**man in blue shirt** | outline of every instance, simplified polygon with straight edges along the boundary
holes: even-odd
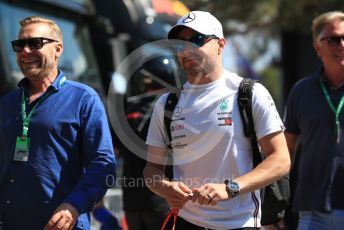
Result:
[[[115,175],[115,162],[112,141],[104,106],[96,92],[88,86],[67,80],[63,72],[57,69],[58,60],[63,50],[62,33],[57,25],[53,21],[39,17],[33,16],[22,20],[18,40],[12,41],[12,46],[17,55],[17,63],[25,77],[19,84],[19,88],[0,99],[0,229],[90,229],[90,218],[89,213],[97,202],[103,197],[107,189],[114,183]]]
[[[312,25],[313,39],[313,45],[317,54],[324,65],[312,75],[301,80],[295,85],[289,95],[285,119],[286,131],[286,136],[290,153],[295,154],[295,148],[300,145],[297,173],[298,181],[293,201],[293,210],[300,213],[298,230],[327,230],[343,229],[344,223],[344,188],[343,184],[344,178],[344,138],[343,134],[344,124],[344,115],[343,111],[344,101],[344,12],[336,11],[322,14],[315,18]]]

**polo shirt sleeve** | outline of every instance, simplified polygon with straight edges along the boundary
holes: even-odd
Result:
[[[273,98],[265,87],[259,83],[256,83],[253,88],[252,103],[252,112],[257,139],[259,140],[265,136],[278,131],[284,131],[284,126],[279,114],[276,108]]]
[[[82,147],[83,151],[82,156],[84,167],[84,173],[73,191],[73,192],[64,200],[72,205],[78,210],[79,214],[91,211],[96,203],[104,196],[108,188],[110,188],[114,183],[116,174],[115,173],[116,167],[111,135],[109,125],[104,107],[98,95],[93,95],[95,94],[84,96],[80,112]]]

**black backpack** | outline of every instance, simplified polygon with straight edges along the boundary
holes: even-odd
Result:
[[[289,177],[285,176],[277,181],[261,189],[262,211],[261,224],[264,225],[272,224],[276,223],[284,217],[285,211],[289,204],[290,191],[289,184]],[[253,155],[253,164],[255,168],[263,159],[263,156],[258,145],[253,121],[251,104],[252,96],[252,89],[255,81],[251,79],[243,79],[239,86],[238,97],[238,102],[240,113],[242,119],[245,136],[250,138]],[[164,123],[168,140],[168,147],[170,155],[172,150],[171,143],[171,133],[170,126],[172,119],[173,112],[178,102],[179,94],[174,93],[170,93],[167,98],[165,106]],[[172,170],[170,164],[167,168],[168,178],[172,179],[171,172]],[[173,158],[170,156],[170,160]]]
[[[277,181],[261,189],[261,207],[262,211],[261,222],[262,225],[267,225],[276,223],[280,220],[284,218],[285,211],[289,204],[290,194],[289,175],[285,175]],[[264,158],[263,154],[260,151],[257,141],[256,132],[255,132],[252,114],[252,90],[253,86],[256,81],[251,79],[243,79],[239,86],[238,97],[238,104],[243,124],[243,127],[245,136],[250,138],[253,155],[253,164],[255,168]]]

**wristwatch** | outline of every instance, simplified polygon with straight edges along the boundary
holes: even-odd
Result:
[[[224,182],[226,186],[226,190],[228,194],[229,194],[231,198],[233,198],[239,195],[240,193],[240,188],[239,184],[234,181],[230,180],[225,180]]]

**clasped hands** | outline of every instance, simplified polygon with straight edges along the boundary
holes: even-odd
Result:
[[[175,181],[167,182],[167,187],[164,191],[164,196],[171,208],[176,208],[181,209],[185,204],[189,200],[195,203],[196,202],[201,205],[210,205],[214,206],[220,201],[226,200],[230,198],[226,190],[226,185],[223,183],[219,184],[213,183],[208,183],[196,188],[191,189],[185,183]]]

